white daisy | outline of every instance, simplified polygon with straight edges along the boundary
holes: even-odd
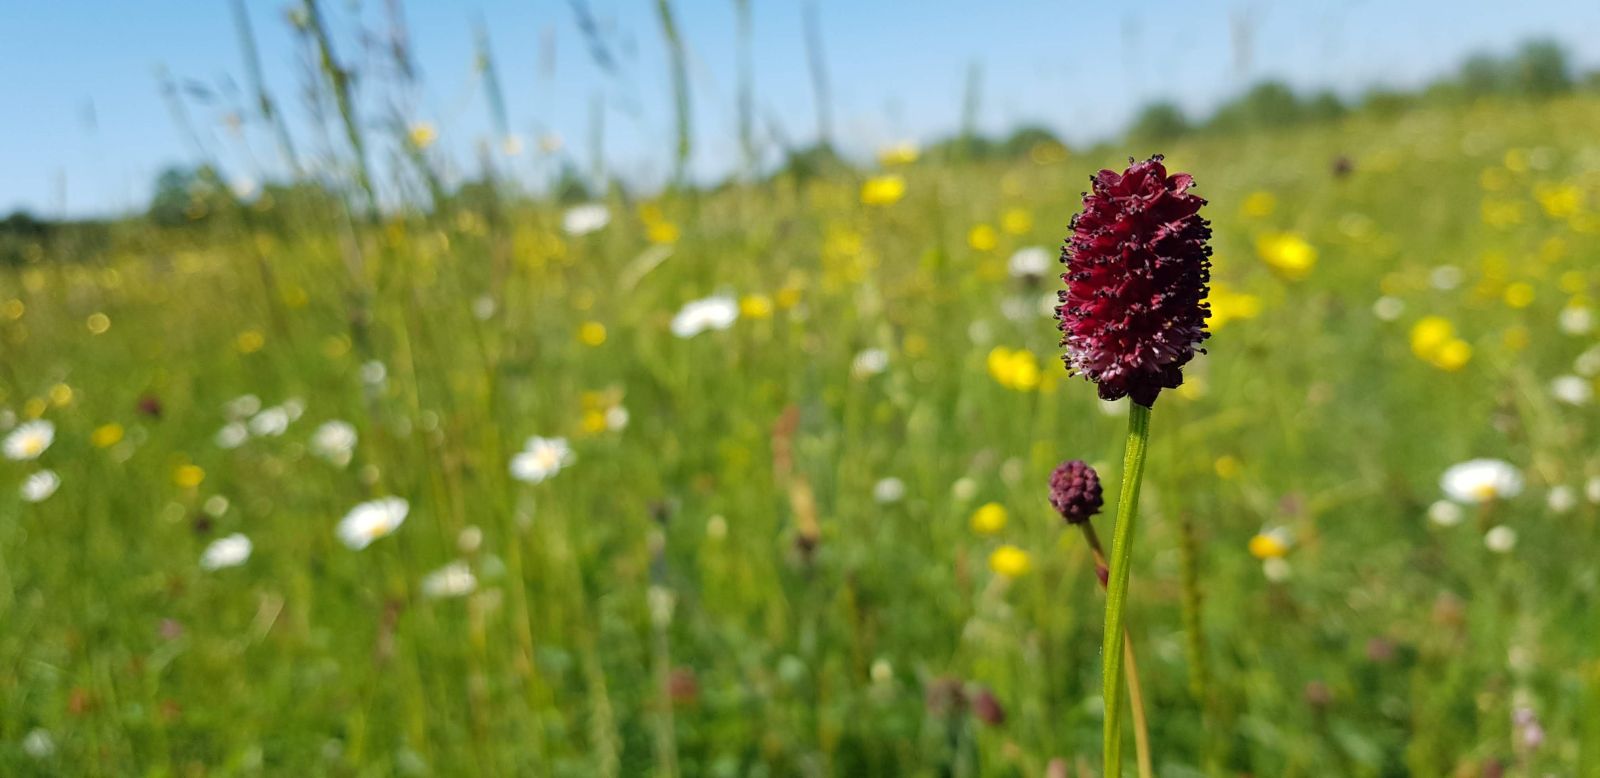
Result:
[[[1459,525],[1464,517],[1464,511],[1459,504],[1446,500],[1439,500],[1430,505],[1427,511],[1427,515],[1430,521],[1442,527],[1449,527]]]
[[[1445,471],[1440,480],[1440,486],[1447,496],[1460,503],[1483,503],[1498,499],[1514,497],[1521,492],[1523,483],[1521,475],[1515,467],[1503,460],[1480,458],[1453,465]]]
[[[1374,303],[1373,310],[1374,315],[1379,319],[1386,322],[1392,322],[1398,320],[1405,310],[1405,304],[1401,299],[1391,296],[1382,296]]]
[[[430,573],[422,579],[421,590],[424,596],[431,598],[450,598],[464,596],[473,592],[477,584],[477,580],[467,563],[458,560]]]
[[[544,481],[554,475],[573,462],[572,446],[567,445],[567,438],[542,438],[535,434],[522,448],[522,452],[511,458],[511,477],[526,483],[535,484]]]
[[[570,235],[577,236],[586,235],[601,230],[609,224],[610,218],[610,211],[604,204],[596,203],[588,203],[569,208],[564,212],[562,220],[563,230]]]
[[[1488,549],[1497,553],[1508,553],[1514,548],[1517,542],[1517,534],[1514,529],[1504,525],[1497,525],[1484,534],[1484,544]]]
[[[1566,334],[1576,336],[1588,334],[1594,328],[1594,316],[1591,309],[1581,306],[1569,306],[1562,309],[1558,318],[1559,327]]]
[[[229,423],[219,430],[214,439],[215,444],[220,448],[227,449],[234,449],[243,444],[249,438],[249,430],[244,423],[235,421]]]
[[[340,467],[348,466],[358,441],[358,435],[354,426],[342,420],[331,420],[319,426],[312,436],[311,447],[316,455]]]
[[[1562,514],[1569,512],[1577,506],[1578,498],[1576,491],[1570,486],[1558,485],[1551,488],[1547,494],[1547,506],[1553,513]]]
[[[1553,397],[1559,401],[1574,406],[1582,406],[1588,404],[1593,398],[1594,389],[1589,380],[1575,375],[1563,375],[1551,381],[1550,390]]]
[[[203,552],[200,559],[200,566],[204,569],[210,571],[239,566],[249,559],[253,549],[252,541],[244,534],[236,533],[213,541]]]
[[[282,435],[286,430],[291,420],[289,410],[282,406],[275,406],[261,411],[250,419],[248,426],[250,433],[258,437],[269,437]]]
[[[898,502],[904,497],[906,490],[905,484],[899,478],[888,477],[880,480],[874,485],[873,492],[874,500],[881,504],[889,504]]]
[[[35,460],[48,449],[53,442],[55,434],[54,424],[47,420],[40,419],[23,423],[14,429],[5,439],[3,446],[4,453],[7,458],[18,461]]]
[[[885,350],[878,348],[869,348],[858,353],[853,359],[851,372],[853,376],[859,379],[863,379],[883,373],[887,369],[889,358]]]
[[[737,320],[739,313],[737,301],[732,296],[714,296],[686,303],[674,317],[671,323],[671,332],[679,338],[689,338],[709,330],[726,330]]]
[[[340,522],[336,531],[339,538],[348,548],[362,550],[376,540],[393,533],[404,521],[410,508],[406,500],[396,497],[386,497],[362,503],[352,508]]]
[[[23,483],[20,488],[20,493],[23,500],[32,503],[38,503],[48,498],[56,492],[60,485],[60,478],[53,470],[43,469],[30,475]]]
[[[1029,246],[1017,250],[1008,261],[1008,272],[1012,277],[1024,279],[1037,279],[1042,277],[1049,271],[1053,258],[1047,249],[1037,246]]]
[[[383,362],[376,360],[372,360],[362,364],[359,371],[362,382],[371,388],[381,388],[385,385],[387,378],[387,369]]]

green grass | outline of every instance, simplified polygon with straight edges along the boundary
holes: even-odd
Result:
[[[1099,465],[1114,496],[1124,419],[1103,414],[1091,386],[1060,371],[1053,320],[1033,312],[1054,281],[1030,290],[1004,272],[1015,248],[1059,245],[1089,173],[1147,148],[1046,161],[904,168],[906,198],[889,206],[861,206],[858,178],[750,187],[654,202],[681,234],[669,257],[651,266],[638,204],[612,198],[612,225],[588,237],[562,235],[559,210],[544,207],[402,219],[351,235],[325,213],[297,215],[289,232],[258,236],[236,221],[177,233],[129,224],[106,256],[50,256],[0,275],[0,406],[55,422],[57,439],[37,464],[0,460],[0,773],[7,775],[645,775],[1041,775],[1052,758],[1098,765],[1101,596],[1083,540],[1051,514],[1044,485],[1056,461],[1080,457]],[[1600,476],[1595,409],[1557,404],[1545,387],[1597,340],[1560,333],[1557,312],[1600,287],[1600,100],[1577,99],[1361,118],[1286,133],[1210,138],[1165,149],[1171,167],[1194,173],[1215,229],[1216,279],[1261,301],[1260,315],[1223,326],[1187,381],[1156,404],[1129,603],[1159,775],[1449,775],[1497,760],[1524,775],[1594,771],[1597,759],[1596,505],[1581,498],[1586,479]],[[1525,472],[1527,490],[1452,528],[1426,521],[1444,467],[1478,455],[1505,458]],[[1196,526],[1210,698],[1191,698],[1178,549],[1182,516]],[[721,291],[772,298],[773,315],[681,340],[668,327],[682,303]],[[231,399],[304,400],[288,432],[224,451],[213,442]],[[361,552],[340,545],[333,527],[357,502],[392,493],[411,501],[407,523]],[[1409,328],[1425,314],[1448,317],[1474,353],[1463,369],[1445,372],[1411,354]],[[507,462],[533,434],[570,438],[577,462],[541,485],[512,481]],[[946,677],[991,689],[1007,714],[998,727],[924,703]],[[1256,238],[1298,233],[1319,252],[1309,276],[1288,281],[1257,258]],[[328,419],[350,420],[361,434],[352,464],[340,469],[307,452],[312,430]],[[1044,374],[1036,389],[1005,388],[985,369],[993,346],[1031,350]],[[1287,581],[1269,583],[1247,542],[1268,525],[1293,532]],[[423,576],[459,558],[472,566],[479,590],[464,599],[422,597]],[[585,432],[585,392],[619,392],[631,419],[623,431]],[[207,573],[197,562],[210,540],[236,531],[256,544],[244,566]],[[1018,208],[1033,222],[986,251],[969,246],[968,231]],[[995,577],[986,558],[1002,542],[1029,552],[1032,570],[1012,582]],[[60,491],[38,505],[21,502],[16,486],[40,465],[60,473]],[[1518,745],[1512,714],[1521,705],[1535,710],[1547,736],[1537,750]],[[998,536],[975,535],[967,518],[990,500],[1010,513]],[[852,376],[851,361],[867,347],[888,351],[883,375]],[[1511,554],[1488,552],[1481,533],[1495,523],[1519,533]],[[1557,515],[1543,499],[1554,484],[1578,489],[1579,507]],[[1553,185],[1577,186],[1577,211],[1545,210]],[[877,504],[873,485],[890,476],[906,484],[902,502]],[[22,743],[36,728],[50,733],[55,752],[29,756]],[[1264,191],[1277,200],[1270,215],[1244,215],[1245,198]],[[108,449],[92,445],[93,430],[116,422],[127,434]],[[1453,291],[1428,285],[1439,264],[1464,271]],[[1384,293],[1405,301],[1397,322],[1372,314]],[[179,486],[174,471],[191,463],[205,472],[197,488]],[[1503,301],[1516,282],[1535,290],[1526,308]],[[367,360],[388,366],[382,387],[361,380]],[[605,343],[585,346],[579,328],[603,323]],[[1024,294],[1028,315],[1008,320],[1005,299]],[[481,528],[481,549],[457,548],[464,528]],[[221,517],[201,521],[213,495],[229,501]],[[145,395],[160,399],[159,420],[136,410]],[[1330,173],[1339,154],[1355,162],[1346,179]],[[85,322],[98,311],[112,326],[93,335]]]

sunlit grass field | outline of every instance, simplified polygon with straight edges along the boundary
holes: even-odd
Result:
[[[1214,227],[1213,336],[1182,387],[1156,402],[1129,616],[1160,776],[1588,775],[1600,770],[1599,455],[1592,395],[1600,358],[1590,310],[1600,282],[1600,99],[1572,98],[1358,117],[1291,131],[1201,138],[1164,148],[1036,149],[1012,162],[949,164],[895,155],[875,169],[636,200],[614,191],[586,213],[510,200],[367,223],[326,212],[296,214],[285,232],[253,226],[270,201],[196,231],[123,224],[107,254],[35,257],[0,275],[0,424],[34,436],[48,420],[54,440],[0,461],[0,775],[1087,775],[1099,764],[1102,601],[1087,548],[1046,502],[1049,471],[1069,457],[1097,464],[1114,498],[1125,414],[1062,369],[1051,313],[1058,248],[1091,173],[1157,151],[1196,179]],[[1510,462],[1522,486],[1451,508],[1440,479],[1449,466],[1481,456]],[[1196,551],[1201,642],[1186,641],[1181,548],[1189,525]],[[392,496],[406,501],[404,523],[339,527],[357,505]]]

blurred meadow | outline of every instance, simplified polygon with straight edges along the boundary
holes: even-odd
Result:
[[[0,228],[0,775],[1051,775],[1098,775],[1102,607],[1090,552],[1046,501],[1049,473],[1061,459],[1088,459],[1116,493],[1125,411],[1062,369],[1054,314],[1059,248],[1091,173],[1157,152],[1195,177],[1215,233],[1209,350],[1156,405],[1128,621],[1142,676],[1156,774],[1164,776],[1600,775],[1599,452],[1594,395],[1600,363],[1594,308],[1600,277],[1600,87],[1549,43],[1473,59],[1423,88],[1339,97],[1262,83],[1203,115],[1155,104],[1114,140],[1066,144],[1044,128],[887,146],[859,160],[821,144],[770,151],[779,161],[715,183],[638,187],[567,161],[537,190],[507,180],[514,160],[563,152],[510,134],[481,144],[465,181],[446,181],[437,127],[412,116],[359,116],[353,81],[313,2],[289,14],[318,68],[305,75],[332,156],[299,152],[299,177],[239,187],[205,161],[164,176],[146,212],[109,219],[56,221],[16,214]],[[240,116],[266,128],[278,121],[263,90]],[[672,3],[639,7],[673,41]],[[661,138],[662,157],[684,159],[687,135]],[[485,48],[475,70],[501,89]]]

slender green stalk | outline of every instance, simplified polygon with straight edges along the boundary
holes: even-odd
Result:
[[[687,55],[670,5],[669,0],[657,0],[658,17],[670,56],[675,112],[676,140],[674,159],[673,185],[681,187],[687,182],[689,160],[692,150],[689,84],[688,80],[686,60]]]
[[[1148,727],[1137,663],[1131,641],[1124,626],[1123,633],[1124,676],[1128,686],[1130,707],[1133,718],[1137,768],[1140,778],[1152,778],[1154,774],[1148,735]],[[1094,561],[1098,568],[1109,569],[1102,546],[1092,524],[1084,521],[1080,526],[1087,542],[1091,549]],[[1102,590],[1107,585],[1101,581]],[[1096,580],[1100,577],[1097,569]]]
[[[1104,734],[1104,778],[1118,778],[1121,774],[1121,698],[1123,679],[1124,614],[1128,585],[1133,530],[1137,515],[1137,503],[1148,446],[1150,408],[1130,401],[1129,422],[1116,526],[1114,530],[1107,588],[1106,622],[1103,643],[1103,695],[1105,703]]]

